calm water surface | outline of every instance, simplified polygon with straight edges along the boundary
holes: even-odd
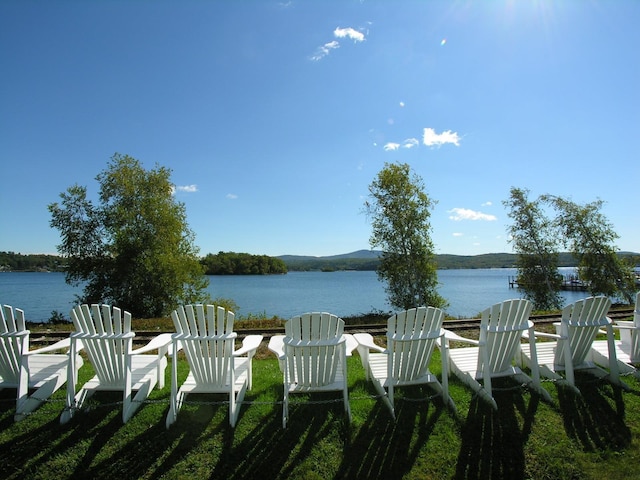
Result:
[[[327,311],[343,316],[348,316],[377,311],[389,312],[393,309],[387,304],[384,287],[373,271],[349,271],[345,272],[291,272],[285,275],[261,276],[210,276],[209,292],[213,298],[232,298],[239,307],[237,313],[242,316],[264,313],[269,316],[275,315],[285,318],[307,311]],[[24,309],[27,319],[34,321],[47,321],[54,310],[63,313],[66,318],[75,301],[75,295],[81,293],[81,289],[66,285],[63,273],[3,272],[0,276],[0,303]],[[463,269],[457,270],[439,270],[438,275],[441,285],[438,292],[451,304],[446,310],[449,315],[461,317],[471,317],[490,305],[507,299],[520,297],[519,291],[508,287],[508,277],[517,274],[515,269]],[[587,296],[587,292],[562,292],[566,304]]]

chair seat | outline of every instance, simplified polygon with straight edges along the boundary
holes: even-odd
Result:
[[[68,360],[68,356],[61,354],[42,354],[29,357],[28,362],[30,375],[29,380],[29,388],[39,388],[48,380],[59,375],[66,375]],[[0,389],[5,388],[17,388],[19,383],[15,381],[5,380],[0,377]]]
[[[345,384],[345,379],[342,371],[339,367],[336,372],[334,381],[325,385],[307,385],[299,383],[295,378],[297,378],[297,372],[294,372],[294,379],[288,386],[288,391],[291,393],[300,393],[321,392],[342,390]]]
[[[538,360],[538,364],[546,367],[554,371],[560,371],[565,370],[565,366],[560,364],[555,364],[556,348],[556,342],[538,342],[536,345]],[[589,369],[597,367],[595,363],[591,361],[586,361],[577,365],[573,365],[573,369]],[[527,358],[530,354],[530,350],[529,345],[522,345],[522,352]]]
[[[616,357],[618,361],[627,364],[633,363],[631,360],[631,354],[629,345],[624,345],[619,341],[615,341],[614,344]],[[608,348],[608,344],[606,340],[600,340],[593,342],[592,349],[596,352],[603,356],[608,358],[609,351]]]
[[[28,363],[30,372],[29,388],[38,388],[44,384],[47,380],[59,375],[66,375],[69,359],[68,355],[60,354],[42,354],[29,357]],[[83,365],[83,361],[81,357],[77,355],[76,363],[76,367],[79,368]]]
[[[464,348],[454,348],[449,350],[449,357],[452,362],[454,362],[459,369],[467,373],[473,378],[480,380],[483,378],[483,371],[477,369],[478,363],[479,347],[466,347]],[[506,369],[499,371],[492,371],[491,376],[495,378],[518,375],[524,372],[514,364]]]
[[[197,383],[192,371],[190,371],[186,379],[180,388],[180,392],[185,394],[196,393],[224,393],[228,394],[230,389],[230,372],[227,373],[224,385],[217,385],[206,383]],[[235,378],[235,382],[233,388],[236,392],[240,391],[248,380],[250,363],[250,359],[246,357],[234,358]]]
[[[164,356],[159,360],[155,355],[137,355],[132,357],[131,362],[132,371],[131,390],[136,391],[142,388],[151,381],[154,387],[158,380],[158,365],[163,372],[167,365],[167,360]],[[113,391],[123,391],[124,378],[117,378],[110,380],[105,378],[101,379],[97,374],[94,377],[84,384],[82,388],[88,390]]]
[[[466,347],[462,348],[450,348],[448,352],[450,361],[456,365],[459,370],[466,372],[473,378],[479,378],[482,374],[481,372],[477,372],[479,349],[478,347]]]
[[[390,382],[388,376],[388,363],[389,355],[384,353],[369,353],[369,370],[372,376],[375,378],[386,388],[390,387]],[[407,386],[438,382],[437,377],[429,371],[425,375],[418,376],[410,380],[396,380],[394,383],[395,386]]]

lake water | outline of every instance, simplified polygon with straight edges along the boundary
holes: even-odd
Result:
[[[377,311],[389,312],[393,309],[387,304],[384,287],[373,271],[343,271],[339,272],[291,272],[285,275],[255,276],[210,276],[209,291],[213,298],[231,298],[238,306],[237,315],[262,314],[286,318],[308,311],[327,311],[344,317]],[[1,272],[0,277],[0,303],[24,309],[28,320],[36,322],[48,321],[53,310],[63,313],[66,318],[75,301],[75,295],[81,293],[81,289],[66,285],[63,273]],[[448,314],[457,317],[472,317],[490,305],[511,298],[517,298],[521,296],[517,289],[509,288],[508,277],[516,274],[516,269],[462,269],[437,271],[440,284],[439,292],[451,304],[446,310]],[[566,304],[588,296],[587,292],[562,292]],[[574,269],[569,269],[560,273],[569,273]]]

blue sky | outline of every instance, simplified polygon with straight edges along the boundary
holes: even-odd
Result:
[[[60,234],[49,227],[48,205],[72,184],[85,185],[95,198],[98,188],[95,178],[115,152],[131,155],[150,168],[157,164],[171,168],[177,199],[186,205],[188,220],[202,254],[229,251],[263,254],[331,255],[369,248],[370,221],[362,211],[369,185],[386,162],[406,162],[424,180],[427,194],[437,202],[431,218],[436,253],[467,255],[512,251],[506,232],[510,221],[503,205],[512,186],[530,190],[532,199],[543,193],[566,196],[579,203],[604,200],[603,211],[620,237],[615,244],[622,250],[640,252],[640,231],[638,189],[640,140],[640,2],[634,0],[568,1],[315,1],[20,1],[4,0],[0,10],[0,251],[55,254]]]

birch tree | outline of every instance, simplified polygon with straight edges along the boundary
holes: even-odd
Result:
[[[369,243],[374,248],[380,248],[382,253],[377,273],[379,279],[385,283],[389,303],[394,307],[400,309],[407,309],[419,306],[443,307],[447,305],[446,300],[437,293],[438,282],[434,248],[431,238],[430,216],[434,203],[424,191],[424,182],[420,177],[412,173],[408,164],[391,164],[387,163],[369,187],[369,200],[365,204],[366,213],[372,220],[372,232]]]
[[[509,209],[507,215],[514,221],[509,227],[510,240],[517,255],[517,271],[518,287],[523,291],[525,298],[532,301],[536,310],[553,310],[561,308],[563,301],[560,293],[562,279],[558,272],[559,245],[553,221],[546,216],[539,200],[529,201],[528,196],[530,191],[512,187],[509,200],[503,201],[503,205]]]

